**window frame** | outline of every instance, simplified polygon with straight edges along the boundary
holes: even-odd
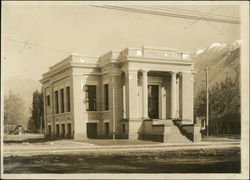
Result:
[[[60,112],[63,113],[65,112],[65,109],[64,104],[65,106],[64,97],[64,88],[60,89]]]
[[[55,114],[59,114],[59,93],[57,89],[54,93],[55,93]]]
[[[85,85],[85,97],[86,107],[86,111],[97,111],[97,85]],[[95,90],[93,94],[94,96],[93,100],[90,101],[89,98],[89,94],[90,92],[89,87],[94,87],[94,91]],[[91,104],[93,101],[93,106],[94,108],[93,109],[89,107],[92,107],[92,106],[90,106],[90,102]]]
[[[66,112],[71,112],[71,104],[70,100],[71,102],[70,96],[71,98],[70,93],[70,86],[66,87],[66,93],[65,91],[66,95]]]
[[[46,105],[48,106],[52,105],[50,103],[50,95],[47,95],[46,98]]]
[[[104,87],[104,97],[103,95],[104,99],[104,110],[107,111],[109,110],[109,84],[107,83],[108,84],[104,84],[103,89]]]

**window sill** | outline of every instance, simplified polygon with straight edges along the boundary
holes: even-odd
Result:
[[[110,112],[110,110],[107,110],[103,111],[84,111],[84,113],[103,113]]]
[[[56,116],[71,114],[73,112],[69,111],[71,112],[67,112],[56,114],[53,115]]]

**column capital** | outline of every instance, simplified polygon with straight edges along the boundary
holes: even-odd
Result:
[[[143,73],[148,73],[150,71],[147,69],[141,69],[140,71]]]
[[[125,72],[130,73],[138,73],[138,69],[129,69]]]
[[[192,75],[194,73],[191,71],[183,71],[179,74],[182,76],[188,75]]]
[[[111,71],[109,74],[112,76],[121,76],[122,72],[120,71]]]
[[[177,71],[170,71],[170,73],[172,76],[177,74],[179,72]]]

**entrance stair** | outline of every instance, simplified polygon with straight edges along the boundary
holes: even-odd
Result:
[[[191,141],[183,134],[182,133],[179,128],[178,126],[173,123],[173,120],[170,120],[171,128],[171,132],[168,136],[170,137],[167,137],[167,142],[172,143],[190,143],[193,141]]]
[[[185,133],[181,128],[181,126],[178,126],[177,120],[167,119],[169,120],[163,119],[152,119],[152,124],[153,128],[160,125],[161,126],[165,127],[169,127],[167,131],[168,132],[164,132],[164,136],[166,136],[166,140],[164,140],[164,142],[173,143],[191,143],[192,141],[187,137]]]

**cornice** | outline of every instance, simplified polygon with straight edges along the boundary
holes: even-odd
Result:
[[[135,56],[135,57],[130,56],[129,58],[128,56],[126,60],[130,62],[135,62],[146,63],[163,64],[177,64],[188,65],[192,65],[195,63],[192,61],[188,60],[184,60],[168,59],[161,58],[147,57],[139,57]],[[122,62],[121,60],[120,62]]]

